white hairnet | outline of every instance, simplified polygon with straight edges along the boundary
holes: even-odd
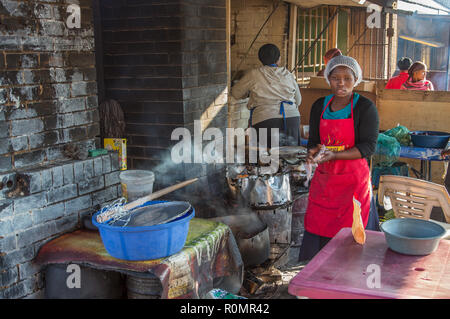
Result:
[[[353,58],[348,56],[341,55],[333,58],[327,63],[324,73],[325,78],[328,84],[330,85],[329,78],[328,80],[329,75],[336,67],[340,66],[344,66],[350,68],[354,73],[356,77],[354,87],[356,87],[362,80],[362,71],[360,66],[357,61]]]

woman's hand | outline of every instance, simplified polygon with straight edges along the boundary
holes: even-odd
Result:
[[[318,163],[322,163],[337,159],[336,158],[336,153],[330,150],[326,149],[327,150],[324,150],[322,154],[316,161]]]
[[[306,157],[306,162],[311,164],[314,163],[315,163],[314,158],[316,155],[320,150],[322,146],[320,144],[315,147],[308,150],[307,159]]]
[[[311,164],[318,163],[323,163],[332,160],[336,159],[336,153],[328,149],[323,145],[320,144],[315,147],[309,150],[308,151],[306,162]]]

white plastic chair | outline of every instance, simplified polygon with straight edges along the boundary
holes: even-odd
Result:
[[[391,201],[393,211],[396,218],[414,218],[428,220],[435,222],[444,227],[447,231],[445,238],[450,240],[450,197],[446,189],[443,185],[436,184],[428,181],[403,176],[385,175],[380,177],[378,192],[378,201],[381,206],[386,195]],[[442,208],[445,217],[446,223],[440,222],[430,219],[431,210],[434,206]]]

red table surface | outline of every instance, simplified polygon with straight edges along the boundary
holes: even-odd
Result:
[[[293,295],[314,298],[334,298],[338,299],[347,298],[450,298],[450,240],[441,240],[437,250],[432,254],[425,256],[414,256],[399,254],[389,249],[385,240],[384,233],[366,230],[366,243],[362,245],[357,244],[353,239],[351,228],[343,228],[289,283],[288,292]],[[373,279],[376,274],[373,269],[379,269],[380,287],[373,287],[375,282]]]

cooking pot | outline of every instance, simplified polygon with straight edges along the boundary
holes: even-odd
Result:
[[[250,212],[250,213],[239,215],[231,215],[212,218],[209,220],[219,221],[229,226],[235,238],[245,267],[259,265],[268,259],[270,254],[270,243],[268,226],[254,213]]]
[[[278,173],[274,175],[265,175],[261,176],[255,175],[251,175],[245,178],[241,179],[241,183],[240,186],[243,197],[247,199],[251,207],[258,208],[273,208],[285,205],[292,201],[292,197],[290,183],[290,175],[289,171],[284,173]]]
[[[237,242],[245,267],[251,266],[255,266],[261,264],[269,258],[270,252],[270,247],[269,230],[267,224],[264,230],[249,238],[238,238]]]
[[[287,170],[272,174],[265,174],[268,168],[256,166],[250,167],[241,171],[240,169],[236,171],[233,167],[227,168],[227,183],[229,187],[229,191],[231,198],[241,203],[245,203],[255,208],[275,208],[290,203],[292,199],[290,180],[291,171]],[[241,172],[239,175],[237,171]]]

